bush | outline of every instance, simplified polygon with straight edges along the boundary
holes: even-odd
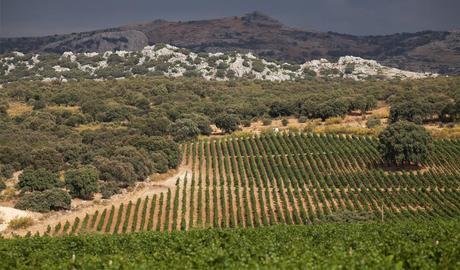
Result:
[[[251,121],[249,120],[242,120],[241,123],[243,127],[250,127],[251,125]]]
[[[180,142],[192,139],[194,139],[200,134],[200,130],[197,125],[193,120],[189,119],[178,119],[176,122],[172,123],[169,129],[173,136],[175,141],[179,141]]]
[[[228,114],[224,114],[219,116],[215,119],[216,126],[221,129],[224,133],[230,133],[239,129],[240,120],[239,119],[236,115]]]
[[[42,148],[35,149],[30,153],[31,157],[31,166],[36,169],[42,168],[46,169],[50,171],[56,172],[60,170],[64,164],[63,158],[61,153],[57,152],[54,148],[44,147]]]
[[[52,210],[56,211],[61,210],[66,210],[70,209],[71,205],[71,198],[69,194],[65,191],[60,189],[53,189],[40,192],[38,191],[26,194],[19,199],[14,208],[39,212],[48,212]]]
[[[57,174],[51,172],[43,168],[35,170],[31,169],[27,169],[23,171],[23,172],[19,177],[18,188],[24,191],[42,191],[53,188],[62,186],[58,178]]]
[[[34,220],[30,217],[18,217],[11,220],[10,221],[8,225],[8,228],[12,230],[26,229],[34,224]]]
[[[381,125],[381,120],[377,118],[369,118],[366,123],[366,126],[369,128],[373,128]]]
[[[288,119],[282,119],[281,123],[282,123],[283,126],[287,126],[289,122]]]
[[[126,146],[118,148],[114,151],[114,156],[111,160],[117,160],[126,163],[130,163],[133,167],[137,180],[141,181],[145,180],[148,176],[154,172],[154,167],[155,165],[148,153],[145,149],[137,149],[132,146]]]
[[[0,179],[0,192],[4,190],[5,188],[6,190],[6,185],[3,179]]]
[[[271,125],[272,121],[271,119],[267,118],[262,120],[262,124],[265,126]]]
[[[298,123],[306,123],[308,119],[308,118],[304,116],[300,116],[298,119]]]
[[[46,102],[44,100],[40,99],[33,102],[33,110],[37,110],[44,109],[46,106]]]
[[[252,68],[254,71],[259,72],[259,73],[264,71],[265,67],[265,66],[262,61],[258,59],[254,59],[253,61],[252,59]]]
[[[108,159],[103,157],[97,157],[95,160],[95,164],[96,168],[100,171],[100,176],[101,180],[110,181],[114,181],[118,183],[122,187],[126,187],[134,184],[138,177],[132,164],[124,161]],[[166,171],[168,168],[166,159]]]
[[[93,198],[93,194],[99,189],[97,183],[99,176],[98,171],[92,167],[88,166],[87,167],[83,167],[76,169],[69,170],[65,174],[65,180],[66,186],[69,190],[72,197],[77,197],[85,200],[89,200]]]
[[[121,193],[120,192],[120,188],[117,183],[113,182],[106,182],[100,185],[100,190],[103,199],[108,199],[112,197],[113,195]]]

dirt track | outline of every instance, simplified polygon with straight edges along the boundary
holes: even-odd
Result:
[[[186,174],[191,175],[191,170],[186,166],[182,165],[178,169],[169,171],[168,173],[154,176],[155,180],[146,179],[147,181],[137,183],[133,191],[126,192],[116,195],[109,199],[96,199],[101,196],[96,196],[95,200],[90,201],[72,200],[72,210],[66,211],[54,212],[45,214],[33,213],[25,213],[29,216],[33,217],[36,224],[24,230],[15,231],[14,233],[21,235],[26,234],[28,231],[44,233],[47,229],[48,225],[54,226],[59,223],[63,224],[68,220],[71,224],[78,216],[82,221],[87,213],[91,214],[97,211],[100,213],[107,207],[109,211],[111,205],[119,206],[122,202],[126,204],[129,201],[136,202],[138,198],[144,199],[147,196],[151,197],[152,196],[168,190],[168,188],[174,188],[177,178],[184,178]],[[1,233],[5,236],[9,236],[12,232],[7,229]]]

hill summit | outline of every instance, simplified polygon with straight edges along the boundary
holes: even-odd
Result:
[[[341,57],[349,55],[379,61],[382,65],[418,72],[431,72],[445,74],[460,74],[460,31],[426,31],[414,33],[402,33],[380,36],[358,36],[328,32],[304,30],[286,26],[277,20],[258,12],[254,12],[241,16],[227,17],[215,19],[178,22],[159,20],[94,31],[42,37],[18,38],[0,38],[0,53],[19,51],[27,53],[51,52],[62,53],[67,51],[78,52],[100,52],[120,50],[136,51],[155,44],[162,43],[188,49],[196,53],[234,52],[246,53],[250,52],[266,59],[292,62],[300,64],[306,61],[324,58],[330,61],[336,61]]]

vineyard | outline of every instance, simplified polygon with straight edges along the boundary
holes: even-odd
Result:
[[[460,269],[460,245],[460,223],[458,219],[437,219],[433,221],[413,220],[384,223],[333,224],[309,226],[294,225],[288,226],[279,225],[254,229],[209,229],[186,232],[145,232],[133,234],[109,235],[83,235],[63,237],[41,237],[0,239],[0,269],[196,269]]]
[[[425,220],[441,217],[446,218],[458,217],[460,213],[460,140],[436,140],[428,162],[422,168],[399,170],[385,165],[377,150],[377,139],[369,137],[302,134],[288,133],[237,138],[225,138],[194,142],[182,146],[183,165],[189,173],[184,177],[177,179],[175,187],[167,191],[117,205],[63,223],[51,224],[39,234],[56,235],[75,234],[94,231],[115,234],[138,231],[171,231],[195,228],[259,227],[280,224],[313,224],[338,221],[373,220],[378,221],[399,220],[415,218]]]

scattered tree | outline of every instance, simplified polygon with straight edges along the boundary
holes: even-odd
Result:
[[[239,129],[240,120],[239,119],[236,115],[230,114],[225,114],[218,116],[215,120],[216,126],[221,129],[224,133],[230,133]]]
[[[66,210],[70,209],[71,205],[71,198],[69,194],[65,191],[60,189],[52,189],[41,192],[37,191],[27,194],[26,194],[19,199],[14,208],[39,212],[45,212],[62,210]]]
[[[98,191],[98,184],[97,182],[99,177],[98,172],[95,168],[88,166],[69,170],[65,173],[65,180],[66,186],[69,190],[72,197],[77,197],[85,200],[89,200],[93,198],[93,194]]]
[[[431,147],[432,139],[429,133],[423,127],[407,121],[399,121],[388,126],[379,136],[379,150],[387,162],[398,165],[402,165],[415,164],[419,165],[427,159],[430,148]]]
[[[45,169],[41,168],[36,170],[30,169],[25,169],[19,177],[18,188],[24,191],[42,191],[53,188],[62,186],[62,184],[58,177],[58,175]]]

